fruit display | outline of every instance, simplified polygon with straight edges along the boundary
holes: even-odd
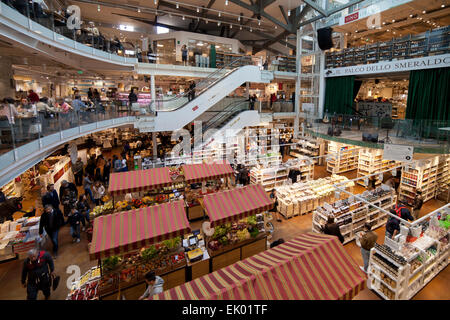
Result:
[[[111,201],[107,202],[103,205],[101,205],[94,207],[90,214],[90,218],[94,218],[100,215],[108,214],[112,213],[114,209],[113,207],[113,203],[114,202]]]
[[[179,252],[174,250],[179,249],[181,242],[180,236],[172,239],[143,248],[137,252],[125,255],[121,257],[113,256],[106,258],[102,261],[103,274],[100,280],[99,289],[100,295],[106,294],[111,291],[117,290],[119,286],[123,288],[143,280],[146,273],[153,270],[157,275],[166,273],[176,268],[181,267],[186,264],[186,261],[184,252]],[[99,271],[92,271],[90,276],[96,275]]]
[[[261,231],[264,227],[264,223],[258,225],[258,219],[256,215],[254,215],[240,220],[236,222],[228,223],[215,227],[214,232],[208,244],[208,248],[213,251],[219,250],[223,247],[228,245],[232,245],[242,241],[257,237]]]

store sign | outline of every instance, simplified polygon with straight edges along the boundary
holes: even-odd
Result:
[[[395,61],[388,61],[371,64],[336,68],[325,70],[325,77],[348,76],[353,75],[372,74],[396,72],[401,72],[415,70],[450,67],[450,54],[441,55],[410,59]]]
[[[354,13],[344,17],[344,21],[345,23],[349,23],[349,22],[357,20],[359,17],[359,12],[355,12],[357,13]]]
[[[383,159],[386,160],[390,160],[406,162],[412,162],[413,158],[414,147],[410,146],[400,145],[388,144],[384,144],[384,148]]]

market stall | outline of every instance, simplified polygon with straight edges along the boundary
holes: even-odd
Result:
[[[443,270],[449,265],[450,244],[450,204],[447,205],[432,212],[408,225],[401,222],[400,232],[392,238],[385,237],[384,244],[377,244],[371,250],[368,271],[369,287],[386,300],[408,300],[412,298]]]
[[[222,179],[226,180],[235,173],[232,168],[226,161],[221,163],[213,163],[191,164],[183,165],[182,168],[186,185],[185,193],[186,203],[188,214],[188,219],[191,220],[204,217],[204,213],[199,201],[199,200],[203,195],[218,191],[229,185],[228,180],[226,184]]]
[[[40,241],[39,232],[38,234],[40,217],[32,217],[28,218],[21,218],[14,221],[7,221],[1,224],[0,225],[0,261],[16,258],[22,259],[26,257],[28,250],[35,248]]]
[[[261,185],[250,185],[245,187],[233,189],[204,196],[203,201],[203,206],[209,217],[211,227],[213,227],[207,235],[206,239],[210,260],[211,272],[262,251],[266,249],[267,245],[267,235],[265,231],[264,217],[261,214],[271,209],[273,204]]]
[[[185,274],[186,260],[184,256],[184,251],[181,247],[181,235],[190,232],[190,227],[186,217],[183,201],[175,201],[149,207],[99,217],[94,220],[93,238],[89,250],[91,259],[98,259],[101,270],[101,277],[96,282],[96,297],[103,299],[115,299],[118,294],[123,295],[128,299],[135,299],[145,291],[144,277],[147,272],[153,271],[165,279],[165,288],[169,289],[186,281]],[[80,293],[75,290],[71,293],[71,297]]]
[[[278,210],[285,218],[289,218],[293,216],[302,215],[312,212],[316,208],[324,204],[324,202],[334,202],[335,192],[334,184],[347,182],[344,187],[350,190],[354,186],[354,182],[350,181],[345,176],[332,175],[331,177],[321,178],[316,180],[312,180],[304,182],[300,182],[289,185],[284,185],[276,188],[276,194],[278,201]]]
[[[331,236],[308,233],[299,236],[285,243],[228,266],[224,268],[154,296],[153,299],[158,300],[166,299],[171,300],[303,300],[336,300],[341,299],[350,300],[365,288],[366,277],[336,238]]]

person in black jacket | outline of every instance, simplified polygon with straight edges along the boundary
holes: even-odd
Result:
[[[416,190],[416,196],[414,199],[413,205],[413,209],[412,216],[416,219],[418,219],[420,215],[420,211],[422,207],[423,203],[422,191],[420,190]]]
[[[60,200],[59,199],[57,191],[54,189],[54,185],[52,184],[48,184],[47,187],[47,191],[42,198],[42,204],[45,208],[46,205],[50,205],[54,207],[52,208],[59,209]]]
[[[334,222],[334,218],[332,217],[328,217],[327,224],[322,228],[323,233],[330,235],[333,235],[338,237],[340,242],[342,243],[344,242],[344,238],[341,233],[340,230],[339,226]]]
[[[27,288],[27,300],[37,300],[37,295],[39,290],[42,290],[46,300],[49,299],[51,291],[51,278],[53,277],[54,267],[54,263],[50,254],[45,251],[40,251],[33,249],[28,252],[28,258],[24,262],[22,270],[21,282],[24,287]]]
[[[75,242],[79,243],[80,241],[80,224],[82,220],[84,220],[83,216],[80,213],[75,207],[73,207],[68,215],[68,219],[67,221],[70,226],[72,238],[73,238],[73,242]]]
[[[69,183],[68,181],[64,180],[63,179],[59,192],[59,196],[61,197],[63,196],[66,189],[69,189],[70,191],[75,193],[75,198],[79,197],[78,196],[78,191],[76,185],[73,183]]]
[[[39,226],[39,235],[42,236],[44,228],[48,235],[53,245],[53,254],[55,258],[57,256],[58,248],[58,233],[61,226],[64,225],[64,218],[60,210],[56,210],[50,205],[46,205],[44,211],[44,212],[41,216]]]

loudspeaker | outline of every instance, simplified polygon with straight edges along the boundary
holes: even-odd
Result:
[[[318,40],[318,44],[320,49],[323,50],[327,50],[333,47],[332,36],[332,28],[330,27],[326,27],[328,28],[322,28],[317,30]]]

